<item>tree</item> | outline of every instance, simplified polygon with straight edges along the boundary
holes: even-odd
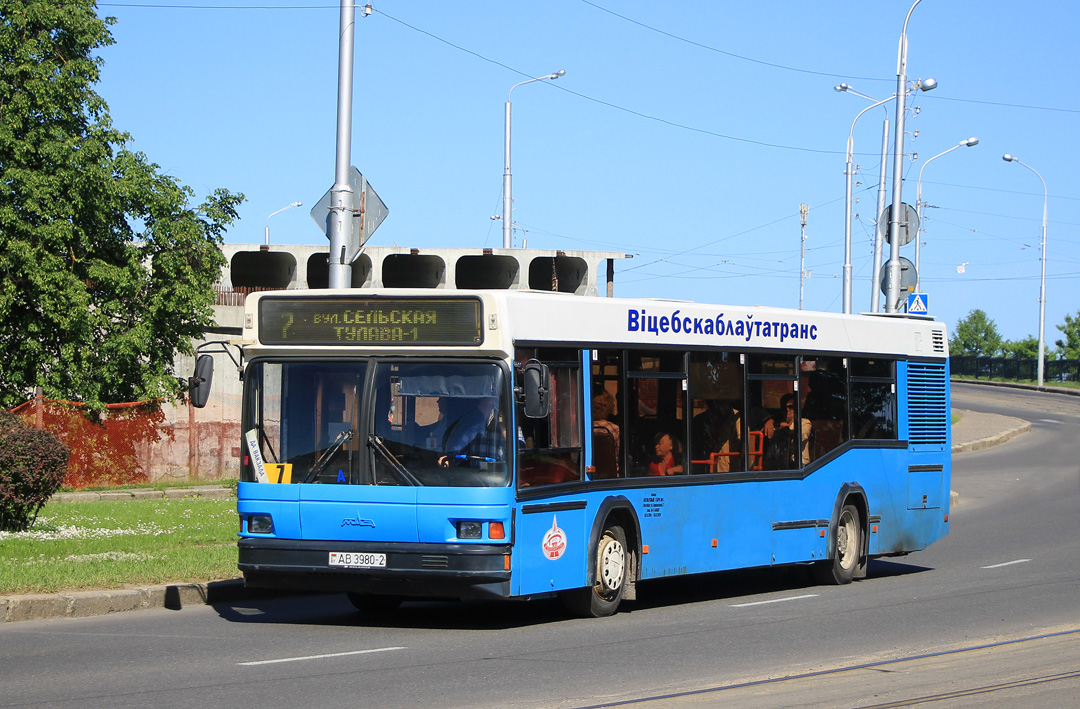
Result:
[[[1038,338],[1029,334],[1024,338],[1014,341],[1007,340],[1003,342],[1000,349],[1003,356],[1015,359],[1038,359]]]
[[[1078,310],[1075,316],[1066,313],[1064,324],[1055,326],[1066,336],[1064,340],[1056,340],[1055,343],[1058,349],[1058,354],[1061,359],[1080,359],[1080,310]]]
[[[966,317],[959,320],[950,340],[950,350],[952,355],[985,356],[996,356],[1001,348],[1002,340],[994,321],[989,319],[984,311],[974,308]]]
[[[225,261],[220,249],[224,230],[234,219],[243,196],[219,188],[195,209],[188,203],[195,193],[125,146],[132,136],[113,127],[105,101],[94,91],[103,61],[92,53],[114,42],[108,28],[115,18],[98,18],[93,0],[0,0],[0,274],[0,406],[11,407],[27,399],[37,385],[47,397],[84,401],[94,410],[107,403],[175,396],[183,382],[171,373],[176,352],[191,353],[191,341],[213,324],[213,286]]]

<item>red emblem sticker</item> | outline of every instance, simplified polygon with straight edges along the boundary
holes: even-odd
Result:
[[[545,557],[551,560],[557,560],[562,556],[566,548],[566,540],[564,531],[557,526],[557,518],[553,515],[553,523],[551,529],[546,532],[544,536],[542,546]]]

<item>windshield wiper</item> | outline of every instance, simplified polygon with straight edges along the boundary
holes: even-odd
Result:
[[[303,481],[304,483],[308,483],[318,477],[333,457],[344,444],[346,442],[352,438],[354,432],[350,429],[341,431],[330,446],[317,460]]]
[[[373,433],[368,436],[369,445],[377,451],[390,465],[393,470],[410,486],[423,486],[420,482],[397,458],[386,446],[382,439]]]

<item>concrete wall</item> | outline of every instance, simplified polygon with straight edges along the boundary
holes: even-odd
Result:
[[[554,290],[586,296],[611,295],[612,260],[631,257],[623,253],[567,250],[511,249],[418,249],[380,246],[365,248],[353,265],[352,287],[359,289],[417,287],[441,290],[465,289]],[[139,460],[152,479],[189,479],[212,480],[238,477],[241,434],[240,427],[242,387],[234,361],[224,352],[211,352],[215,359],[212,392],[206,408],[196,409],[188,404],[163,407],[170,434],[140,450]],[[253,245],[227,244],[222,247],[227,260],[218,285],[218,304],[214,308],[216,324],[197,345],[217,340],[228,340],[240,336],[244,316],[243,303],[247,293],[269,290],[326,288],[328,284],[328,245]],[[194,370],[194,357],[178,357],[175,364],[177,376],[190,377]]]

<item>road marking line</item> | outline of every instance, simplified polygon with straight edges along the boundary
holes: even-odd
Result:
[[[803,594],[805,595],[761,601],[738,604],[731,604],[731,607],[738,607],[736,608],[762,605],[790,601],[804,599],[818,596],[820,594]]]
[[[1025,558],[1001,563],[993,565],[981,567],[983,569],[994,569],[1007,566],[1031,561],[1031,559],[1027,559]]]
[[[241,666],[251,666],[290,662],[312,660],[346,656],[366,654],[408,649],[404,647],[387,647],[372,649],[316,655],[247,662],[236,663]]]
[[[1045,419],[1038,419],[1039,422],[1054,424],[1058,424],[1059,425],[1064,423],[1065,422],[1059,420]]]

